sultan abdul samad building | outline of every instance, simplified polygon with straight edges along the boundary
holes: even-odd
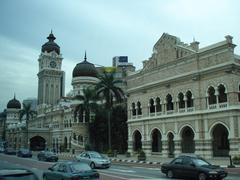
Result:
[[[0,141],[4,136],[9,146],[17,149],[21,147],[29,147],[33,150],[54,149],[57,151],[80,151],[84,149],[86,145],[90,144],[88,128],[89,122],[95,118],[95,114],[90,111],[90,119],[85,118],[85,112],[81,115],[77,114],[78,118],[74,118],[74,111],[76,106],[82,102],[72,98],[78,95],[83,95],[83,89],[89,87],[93,87],[100,81],[97,77],[98,74],[103,72],[105,68],[103,67],[96,67],[91,63],[87,61],[86,53],[84,60],[76,65],[72,72],[72,85],[73,89],[64,98],[65,80],[65,73],[61,70],[63,58],[60,52],[60,48],[54,40],[56,39],[52,33],[47,38],[49,41],[42,45],[41,52],[38,59],[39,71],[37,75],[38,77],[38,98],[37,115],[30,120],[27,127],[26,121],[24,118],[20,123],[19,116],[19,112],[21,109],[21,104],[15,97],[8,102],[6,112],[0,113]],[[116,78],[122,78],[123,73],[126,71],[134,71],[135,67],[127,61],[127,56],[122,61],[120,57],[115,57],[114,60],[113,65]],[[124,83],[120,85],[125,90]]]
[[[175,156],[181,153],[195,153],[205,157],[237,155],[240,151],[240,56],[234,54],[234,46],[231,36],[226,36],[225,40],[200,49],[199,42],[194,41],[189,45],[182,42],[177,37],[164,33],[154,46],[152,56],[144,62],[141,70],[133,72],[134,68],[129,66],[132,72],[127,72],[127,87],[125,87],[128,99],[128,151],[133,152],[143,149],[149,155],[155,155],[159,157]],[[25,144],[36,150],[47,148],[61,149],[83,149],[85,144],[89,142],[89,134],[87,130],[87,123],[83,114],[82,119],[74,120],[73,111],[75,106],[78,102],[61,98],[64,94],[64,73],[61,68],[63,58],[60,52],[60,47],[54,42],[55,38],[52,33],[48,36],[49,41],[42,46],[42,50],[38,60],[39,64],[38,81],[38,115],[30,121],[28,129],[28,137],[24,122],[19,122],[18,112],[21,108],[21,103],[14,98],[8,102],[6,121],[7,129],[6,136],[10,146],[18,148]],[[72,74],[73,91],[66,96],[72,97],[81,93],[85,87],[93,86],[98,82],[97,71],[93,64],[89,63],[85,57],[84,61],[76,65]],[[94,113],[90,116],[94,119]],[[0,118],[3,118],[3,113]]]
[[[231,36],[226,36],[224,40],[206,47],[199,49],[199,42],[194,41],[189,45],[182,42],[177,37],[164,33],[154,46],[152,56],[147,60],[143,62],[143,69],[128,75],[127,85],[128,101],[128,151],[135,151],[142,148],[148,154],[156,155],[162,157],[177,155],[181,153],[195,153],[208,158],[215,156],[226,156],[239,154],[240,148],[240,56],[234,54],[234,49],[236,45],[233,44]]]

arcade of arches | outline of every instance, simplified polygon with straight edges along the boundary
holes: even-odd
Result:
[[[159,129],[156,128],[151,131],[150,136],[146,139],[150,139],[149,143],[144,142],[142,133],[138,130],[135,130],[132,135],[133,144],[132,149],[135,152],[141,149],[145,150],[150,148],[150,154],[154,154],[158,153],[161,155],[171,157],[178,154],[183,153],[196,153],[197,149],[196,144],[199,142],[197,141],[194,129],[190,126],[186,125],[179,132],[179,134],[174,134],[173,132],[169,132],[165,135],[162,134]],[[211,131],[209,135],[210,139],[210,147],[207,148],[211,150],[210,154],[215,157],[225,157],[229,156],[229,152],[230,148],[229,143],[229,133],[227,128],[223,124],[219,123],[212,127]],[[147,144],[144,147],[143,144]]]

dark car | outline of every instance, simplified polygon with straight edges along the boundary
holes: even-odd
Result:
[[[174,159],[169,163],[166,163],[161,166],[161,170],[163,174],[164,172],[168,178],[172,178],[175,177],[180,178],[195,179],[195,178],[200,180],[213,179],[222,179],[226,177],[227,176],[227,172],[222,168],[218,166],[212,165],[201,157],[194,155],[180,155],[180,156]]]
[[[58,157],[54,152],[48,151],[41,151],[37,156],[38,160],[47,161],[53,161],[57,162],[58,161]]]
[[[10,147],[6,148],[5,147],[4,153],[10,155],[16,155],[16,150],[12,148],[8,148]]]
[[[38,178],[32,171],[24,169],[0,169],[0,179],[3,180],[38,180]]]
[[[29,149],[21,148],[17,151],[17,156],[20,157],[32,157],[32,153]]]
[[[63,162],[54,164],[52,167],[50,167],[48,172],[44,172],[43,175],[43,180],[58,179],[84,179],[95,180],[99,180],[99,173],[95,170],[93,170],[90,166],[85,163],[76,162],[72,162],[68,161],[69,162]]]

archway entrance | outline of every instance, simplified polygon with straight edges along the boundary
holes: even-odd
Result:
[[[43,137],[39,136],[35,136],[31,138],[30,141],[30,149],[34,151],[37,151],[44,150],[46,145],[46,141]]]
[[[168,135],[168,155],[169,157],[173,157],[174,155],[175,146],[174,145],[174,139],[173,141],[174,137],[173,133],[170,132]]]
[[[139,130],[135,131],[133,137],[134,137],[133,140],[134,138],[133,145],[133,150],[136,151],[140,151],[138,150],[142,149],[142,142],[141,141],[142,137],[139,131],[137,131]]]
[[[222,157],[230,155],[229,154],[229,143],[228,136],[229,134],[227,128],[221,124],[217,124],[213,129],[212,133],[213,143],[212,141],[213,156],[222,156]]]
[[[161,152],[162,150],[162,144],[161,139],[162,137],[160,131],[158,129],[154,129],[152,133],[152,152]]]
[[[192,129],[189,127],[185,127],[182,131],[182,153],[194,153],[195,151],[194,133]]]

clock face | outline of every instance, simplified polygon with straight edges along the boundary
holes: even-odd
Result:
[[[51,68],[55,68],[56,66],[56,62],[52,61],[51,60],[50,65]]]

